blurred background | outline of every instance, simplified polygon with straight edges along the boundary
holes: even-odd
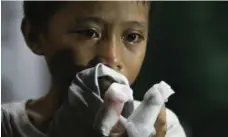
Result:
[[[228,2],[156,2],[151,12],[150,33],[150,39],[148,43],[147,55],[141,73],[133,87],[135,90],[135,97],[140,100],[149,87],[158,82],[163,80],[170,84],[177,93],[171,97],[167,106],[173,110],[177,114],[189,137],[227,137],[228,121],[228,27]],[[2,9],[1,13],[2,17],[2,32],[2,43],[1,47],[2,51],[2,87],[1,91],[2,97],[2,103],[13,101],[18,101],[30,98],[34,98],[43,95],[48,88],[50,76],[48,74],[46,65],[42,57],[34,56],[25,44],[20,31],[20,25],[23,14],[22,11],[22,2],[9,2],[3,1],[2,3]]]
[[[46,65],[43,58],[38,56],[34,55],[26,45],[23,38],[20,28],[21,21],[23,16],[22,3],[21,1],[1,1],[1,59],[2,63],[1,74],[1,95],[2,95],[1,99],[1,103],[5,103],[7,102],[24,100],[30,98],[35,98],[44,94],[44,91],[47,91],[49,84],[49,76]]]

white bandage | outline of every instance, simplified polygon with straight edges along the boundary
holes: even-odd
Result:
[[[148,90],[144,97],[144,99],[140,105],[139,106],[126,121],[122,116],[121,118],[121,122],[124,124],[127,131],[129,137],[148,137],[151,135],[155,135],[156,132],[155,131],[154,125],[159,114],[165,102],[167,102],[169,96],[173,94],[175,92],[170,88],[171,87],[164,82],[160,82],[162,83],[156,84],[153,87]]]
[[[59,110],[55,115],[53,119],[52,129],[50,135],[52,135],[56,137],[69,136],[76,134],[79,136],[83,136],[87,135],[90,136],[94,133],[87,132],[87,128],[93,125],[95,129],[101,131],[99,132],[105,136],[109,136],[110,131],[119,119],[123,125],[126,129],[128,133],[128,137],[147,137],[152,134],[154,136],[154,124],[161,109],[169,96],[174,93],[170,87],[166,83],[162,82],[154,86],[145,94],[144,99],[140,105],[133,113],[129,113],[130,117],[127,119],[120,115],[125,102],[133,102],[133,94],[126,77],[102,64],[99,64],[93,68],[86,69],[78,73],[72,83],[69,89],[68,96]],[[102,76],[108,76],[112,78],[116,83],[111,84],[105,93],[104,100],[101,98],[101,94],[99,89],[98,78]],[[77,124],[84,121],[83,125],[79,125]],[[78,126],[80,126],[80,130],[76,130]],[[95,115],[97,117],[94,119]]]
[[[105,94],[104,101],[104,103],[100,109],[97,115],[96,120],[94,124],[94,127],[100,131],[104,136],[108,136],[109,135],[111,130],[113,127],[118,121],[124,106],[124,103],[130,100],[133,100],[133,93],[131,89],[128,86],[116,83],[113,83],[108,89]]]

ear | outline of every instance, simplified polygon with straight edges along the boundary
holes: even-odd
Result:
[[[21,26],[21,30],[24,37],[24,39],[29,48],[33,51],[32,52],[38,55],[43,55],[43,50],[42,46],[43,48],[42,42],[43,44],[41,37],[41,33],[34,25],[33,27],[31,23],[27,18],[23,18],[22,21]]]

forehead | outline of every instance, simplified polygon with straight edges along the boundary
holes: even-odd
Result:
[[[73,1],[75,2],[67,2],[67,3],[63,9],[63,13],[67,14],[69,16],[71,15],[79,17],[77,18],[92,17],[97,17],[110,22],[116,22],[125,20],[128,21],[142,21],[147,22],[148,18],[149,6],[143,2],[129,1],[85,1],[77,2]]]

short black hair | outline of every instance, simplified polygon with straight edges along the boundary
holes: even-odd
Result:
[[[24,1],[23,4],[24,17],[29,20],[31,24],[39,29],[44,29],[42,28],[47,27],[48,22],[52,15],[62,8],[63,6],[66,2],[62,1]],[[139,2],[143,2],[143,4],[148,4],[150,8],[150,9],[154,7],[155,6],[151,7],[152,3],[151,1],[137,1]]]
[[[49,21],[50,17],[63,6],[64,2],[62,1],[24,1],[23,4],[24,17],[29,20],[31,24],[40,29],[46,26],[48,21]]]

